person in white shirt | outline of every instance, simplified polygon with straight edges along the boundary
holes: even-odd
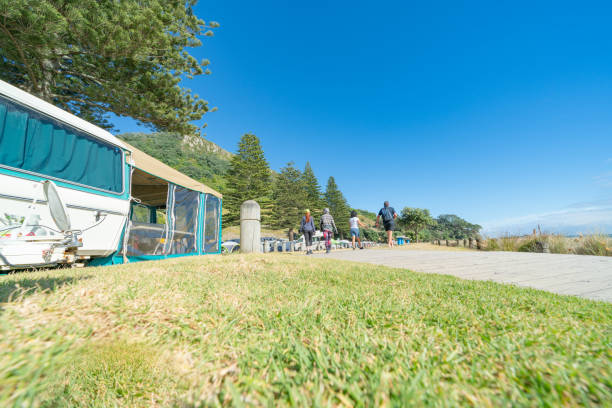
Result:
[[[359,248],[363,250],[363,246],[360,237],[360,233],[359,226],[365,227],[365,225],[361,222],[357,216],[357,213],[354,209],[351,213],[351,217],[349,220],[350,231],[352,238],[352,246],[354,251],[356,248],[355,243],[356,239],[359,243]]]

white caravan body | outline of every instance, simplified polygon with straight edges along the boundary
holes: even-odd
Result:
[[[0,270],[5,270],[76,262],[94,257],[109,256],[117,250],[130,211],[129,152],[124,144],[110,133],[0,80]],[[43,183],[53,181],[70,221],[70,231],[61,231],[52,217],[47,198],[43,191]],[[113,179],[110,188],[103,186],[105,177]],[[99,176],[91,177],[84,173],[96,171]],[[110,163],[104,157],[113,157]]]

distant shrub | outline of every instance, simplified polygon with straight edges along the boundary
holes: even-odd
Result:
[[[534,234],[523,236],[513,236],[509,235],[499,238],[489,238],[483,241],[482,249],[492,251],[496,250],[516,252],[524,252],[543,253],[548,246],[548,252],[556,254],[574,254],[585,255],[612,256],[612,239],[604,234],[594,234],[572,238],[566,237],[562,235],[550,234],[534,231]]]
[[[516,236],[506,236],[499,239],[501,250],[514,252],[518,251],[518,249],[520,245],[520,238]]]
[[[500,247],[497,239],[493,238],[490,238],[486,240],[486,249],[492,251],[496,251],[500,250]]]
[[[574,253],[584,255],[609,256],[612,256],[612,242],[609,238],[602,234],[593,234],[582,237],[578,240],[577,244],[574,249]]]
[[[552,234],[547,236],[547,240],[549,247],[550,253],[561,254],[566,254],[570,252],[569,247],[569,243],[568,238],[561,235]]]
[[[543,241],[539,238],[530,238],[519,244],[518,250],[519,252],[523,252],[544,253],[544,245]]]

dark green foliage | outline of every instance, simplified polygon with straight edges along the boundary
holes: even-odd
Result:
[[[385,242],[386,238],[386,234],[384,231],[368,228],[361,228],[359,232],[363,234],[363,239],[367,241],[380,242]]]
[[[345,198],[336,183],[334,177],[329,177],[324,197],[331,214],[334,218],[340,237],[344,237],[349,235],[349,230],[348,221],[350,217],[350,208]]]
[[[540,253],[544,252],[544,242],[536,238],[532,238],[527,240],[519,246],[518,251],[521,252],[531,252]]]
[[[128,133],[117,136],[121,139],[170,166],[182,172],[190,177],[218,190],[224,191],[224,178],[229,168],[230,162],[230,155],[212,143],[205,140],[198,136],[194,136],[186,142],[184,137],[177,133],[162,132],[149,134],[141,133]]]
[[[456,215],[450,215],[441,215],[435,219],[435,224],[430,228],[429,228],[432,234],[432,238],[439,239],[462,239],[477,238],[480,230],[482,227],[479,225],[470,223],[467,221]]]
[[[224,216],[224,224],[231,225],[238,225],[240,216],[240,207],[243,202],[249,200],[256,200],[262,208],[262,223],[268,225],[271,215],[270,210],[271,172],[260,143],[259,138],[253,134],[244,134],[238,145],[238,153],[232,157],[231,165],[226,177],[227,186],[224,197],[224,208],[228,212]]]
[[[319,183],[309,162],[306,163],[302,176],[303,184],[306,196],[305,197],[304,208],[310,209],[312,216],[318,219],[322,213],[325,206],[326,205],[323,199]]]
[[[0,78],[102,127],[110,128],[107,113],[112,112],[120,116],[129,116],[154,129],[192,133],[197,129],[190,122],[201,118],[209,110],[208,103],[181,86],[181,79],[208,73],[206,60],[200,62],[188,53],[187,49],[201,46],[201,35],[212,36],[210,29],[219,25],[213,22],[207,24],[192,13],[195,0],[133,0],[111,1],[89,0],[0,0]]]
[[[294,167],[294,163],[290,162],[283,168],[279,174],[275,176],[273,191],[274,215],[270,221],[270,225],[279,228],[286,229],[293,228],[296,230],[299,228],[300,222],[307,199],[307,194],[302,173]]]
[[[415,237],[416,242],[419,242],[419,232],[425,228],[435,223],[430,214],[429,209],[423,209],[406,207],[402,210],[399,222],[400,225],[413,232]]]

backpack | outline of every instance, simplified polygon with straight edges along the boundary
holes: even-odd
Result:
[[[393,212],[391,211],[392,209],[391,207],[387,207],[382,209],[382,217],[384,222],[388,222],[393,221]]]

